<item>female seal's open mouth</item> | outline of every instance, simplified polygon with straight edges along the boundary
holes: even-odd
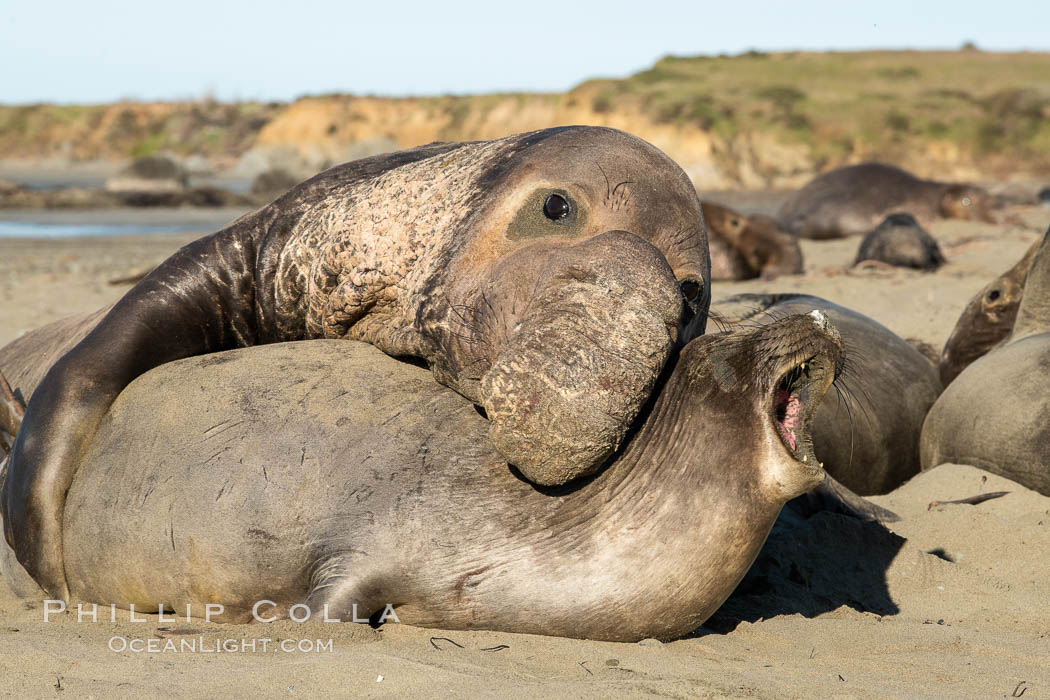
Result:
[[[835,378],[836,372],[834,360],[825,353],[817,353],[800,362],[789,363],[782,369],[782,373],[773,390],[772,407],[772,417],[779,437],[793,458],[810,466],[819,466],[813,450],[810,426],[812,415]]]

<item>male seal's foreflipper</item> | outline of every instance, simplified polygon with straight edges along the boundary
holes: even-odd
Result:
[[[33,394],[12,453],[2,500],[6,535],[24,566],[53,596],[66,597],[60,535],[64,499],[82,455],[114,398],[134,377],[171,360],[242,346],[310,338],[344,338],[367,341],[390,355],[419,357],[430,365],[437,379],[485,408],[495,447],[534,484],[557,485],[594,472],[616,451],[649,396],[676,344],[702,333],[709,299],[708,253],[699,202],[687,175],[658,149],[625,133],[598,127],[561,127],[485,142],[432,145],[341,165],[304,182],[271,204],[182,249],[133,287],[80,343],[53,365]]]

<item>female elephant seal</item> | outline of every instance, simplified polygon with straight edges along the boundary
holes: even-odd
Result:
[[[298,603],[343,620],[379,615],[391,604],[400,622],[451,629],[485,629],[609,640],[668,639],[692,631],[719,607],[751,565],[784,502],[821,482],[807,431],[810,416],[836,375],[841,350],[836,332],[818,311],[743,332],[701,336],[685,347],[616,459],[590,478],[563,487],[536,487],[517,477],[487,441],[487,423],[468,402],[432,382],[423,370],[387,357],[365,344],[318,340],[245,349],[173,362],[137,378],[116,400],[89,444],[70,490],[62,532],[72,599],[153,610],[224,604],[227,621],[250,619],[253,606],[263,600],[262,616],[281,615]]]
[[[772,279],[784,275],[800,274],[803,270],[802,253],[797,239],[781,230],[774,219],[760,215],[746,216],[724,206],[703,201],[701,206],[707,230],[711,259],[711,278],[717,280],[740,280],[757,278]]]
[[[887,493],[920,471],[919,440],[924,417],[940,393],[941,387],[933,363],[916,348],[871,318],[818,297],[793,294],[761,295],[741,294],[712,305],[711,318],[729,326],[773,323],[784,316],[815,308],[826,314],[841,335],[845,358],[842,380],[833,386],[830,395],[820,406],[814,417],[812,428],[815,453],[831,477],[862,496]]]
[[[924,471],[946,462],[972,465],[1008,478],[1043,494],[1050,495],[1050,368],[1050,234],[1048,230],[1032,257],[1015,320],[1004,343],[971,363],[954,379],[931,409],[924,423],[921,442],[921,460]]]
[[[1041,238],[1035,242],[1026,253],[1015,265],[984,287],[966,306],[944,346],[940,356],[939,371],[942,383],[946,387],[972,362],[1003,343],[1011,334],[1024,291],[1030,265],[1042,242]]]
[[[867,233],[892,212],[908,212],[925,224],[940,218],[953,218],[993,221],[993,213],[1001,204],[996,198],[978,187],[965,184],[940,182],[920,179],[901,169],[881,163],[865,163],[836,169],[819,176],[788,198],[780,208],[777,218],[788,232],[801,237],[817,239],[837,238]]]
[[[431,366],[438,380],[484,407],[491,420],[491,439],[501,454],[535,484],[560,484],[593,472],[614,452],[651,391],[676,342],[702,331],[709,284],[707,244],[695,190],[684,172],[656,148],[628,134],[604,128],[566,126],[485,142],[433,145],[344,164],[310,179],[267,206],[182,249],[133,287],[80,343],[57,362],[34,393],[10,458],[10,472],[2,502],[7,536],[20,560],[54,596],[65,595],[60,541],[63,501],[79,460],[110,403],[131,380],[154,367],[181,358],[230,348],[305,338],[343,338],[367,341],[390,355],[419,357]],[[630,269],[650,271],[641,280]]]
[[[910,213],[895,213],[888,216],[873,230],[863,238],[853,265],[872,260],[895,266],[908,267],[925,271],[934,271],[947,261],[937,242],[916,220]]]

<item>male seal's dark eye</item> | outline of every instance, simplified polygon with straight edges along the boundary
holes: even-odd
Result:
[[[545,199],[543,210],[546,217],[552,220],[558,220],[566,217],[570,212],[570,206],[567,200],[559,194],[551,194]]]

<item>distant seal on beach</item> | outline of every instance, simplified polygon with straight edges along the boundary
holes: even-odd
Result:
[[[916,220],[910,213],[895,213],[889,215],[874,229],[865,236],[860,245],[854,264],[869,260],[873,260],[895,266],[908,267],[925,271],[933,271],[939,268],[946,260],[937,242]]]
[[[939,362],[939,373],[945,388],[972,362],[1006,341],[1012,332],[1018,309],[1025,292],[1025,287],[1029,268],[1034,257],[1042,243],[1041,239],[1036,241],[1015,265],[984,287],[965,307],[943,348]]]
[[[340,165],[304,182],[270,204],[181,249],[132,288],[85,337],[52,367],[33,395],[12,452],[2,501],[6,535],[21,561],[54,597],[65,597],[60,538],[63,503],[78,462],[113,399],[136,377],[167,361],[236,347],[311,338],[363,340],[393,356],[418,358],[429,365],[437,379],[486,409],[494,447],[535,484],[556,485],[592,473],[615,451],[650,394],[675,346],[702,332],[709,298],[708,252],[697,195],[686,174],[661,151],[629,134],[599,127],[561,127],[484,142],[435,144]]]
[[[801,249],[796,238],[782,231],[776,221],[769,217],[758,215],[746,216],[727,207],[709,202],[702,202],[701,206],[707,230],[711,261],[711,277],[715,280],[773,279],[783,275],[801,274],[803,270],[803,259]]]
[[[921,179],[897,167],[879,163],[865,163],[836,169],[817,177],[785,200],[776,217],[785,230],[800,237],[818,239],[836,238],[868,233],[887,216],[895,212],[908,212],[925,225],[942,218],[994,221],[994,214],[1000,205],[999,200],[982,189],[968,184],[939,182]]]
[[[954,379],[931,409],[923,427],[921,446],[922,469],[929,469],[946,462],[972,465],[1003,476],[1046,495],[1050,495],[1050,334],[1050,233],[1048,229],[1031,260],[1015,319],[1006,341],[972,362]]]
[[[818,297],[796,294],[743,294],[712,304],[711,319],[726,328],[743,327],[772,323],[777,319],[815,308],[826,314],[841,335],[844,354],[842,377],[833,387],[815,414],[812,427],[814,450],[828,474],[849,489],[863,496],[887,493],[920,471],[918,445],[924,417],[940,393],[941,387],[934,364],[919,350],[871,318]]]
[[[428,373],[361,343],[321,340],[276,344],[178,360],[137,377],[117,398],[89,442],[69,493],[62,529],[71,599],[118,605],[146,612],[222,603],[227,621],[247,621],[258,601],[274,601],[257,612],[265,616],[286,616],[295,604],[342,620],[375,618],[391,607],[401,623],[448,629],[485,629],[606,640],[672,639],[693,630],[718,608],[750,567],[784,503],[823,481],[807,434],[811,415],[837,374],[841,349],[836,332],[817,311],[733,333],[701,335],[683,349],[626,443],[603,469],[586,479],[562,487],[537,487],[520,478],[487,440],[488,424],[468,401],[432,381]]]

